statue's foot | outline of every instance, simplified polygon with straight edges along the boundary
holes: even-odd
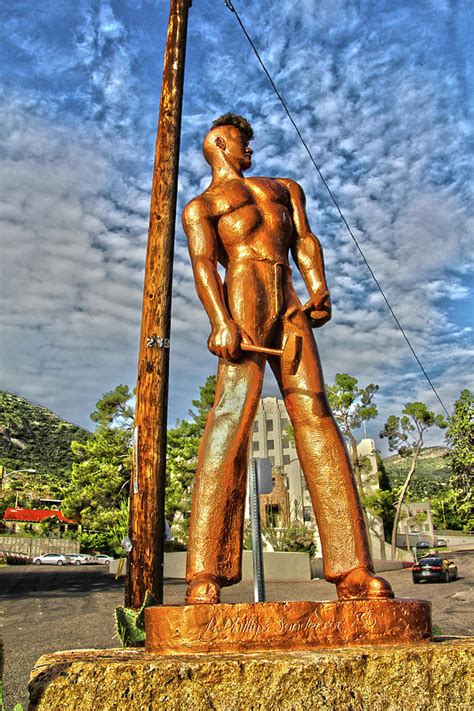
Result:
[[[187,589],[185,600],[186,604],[216,604],[220,602],[220,586],[217,577],[211,574],[204,573],[196,576],[190,583]]]
[[[340,600],[356,599],[359,598],[370,599],[393,598],[394,594],[390,584],[384,578],[377,576],[371,571],[365,568],[358,568],[351,571],[342,578],[336,585],[337,593]]]

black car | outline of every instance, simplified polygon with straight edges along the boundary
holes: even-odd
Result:
[[[418,541],[416,544],[416,548],[419,549],[428,549],[431,547],[428,541]]]
[[[458,571],[456,565],[451,561],[435,556],[427,556],[420,559],[412,568],[412,574],[413,582],[417,584],[423,581],[427,581],[449,582],[458,578]]]

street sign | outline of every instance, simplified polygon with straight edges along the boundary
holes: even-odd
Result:
[[[255,458],[256,468],[256,472],[258,483],[259,494],[270,494],[273,490],[272,467],[272,463],[269,459]]]

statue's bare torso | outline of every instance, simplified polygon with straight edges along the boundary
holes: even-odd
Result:
[[[265,260],[287,264],[289,251],[294,233],[294,227],[290,209],[290,199],[285,180],[262,177],[254,177],[245,179],[237,179],[209,187],[198,200],[205,202],[210,215],[215,220],[218,239],[219,261],[226,267],[230,261],[234,263],[241,260]]]

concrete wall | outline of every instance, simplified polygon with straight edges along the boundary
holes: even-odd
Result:
[[[311,573],[310,556],[306,553],[276,552],[264,552],[264,572],[266,580],[282,581],[289,580],[311,580]],[[164,554],[164,576],[170,578],[185,579],[186,552],[172,552]],[[253,580],[252,551],[243,551],[243,580]],[[118,570],[118,559],[109,564],[109,573],[116,575]],[[125,575],[126,569],[125,564],[121,571],[121,575]]]
[[[274,552],[264,552],[264,571],[266,580],[311,580],[310,556],[306,553]],[[165,577],[178,578],[185,578],[185,570],[186,552],[174,552],[172,553],[165,553],[164,572]],[[244,580],[253,580],[252,552],[247,550],[243,552],[243,558],[242,575]]]
[[[34,538],[2,535],[0,538],[0,551],[15,553],[22,553],[32,557],[46,553],[61,553],[68,554],[80,552],[80,542],[74,541],[68,539],[50,538]]]
[[[323,563],[322,558],[310,558],[309,554],[305,553],[277,552],[264,552],[264,570],[265,580],[270,581],[309,580],[313,578],[323,578]],[[185,579],[186,552],[172,552],[164,554],[164,575],[168,578]],[[374,560],[375,571],[379,572],[402,568],[402,560],[413,562],[412,552],[399,551],[400,559],[394,561],[390,560]],[[245,550],[243,554],[243,580],[253,580],[252,552]],[[108,571],[112,574],[117,575],[119,563],[118,558],[110,563]],[[125,575],[127,565],[123,565],[119,575]]]
[[[397,560],[393,561],[389,560],[374,560],[374,569],[376,573],[384,572],[385,571],[402,569],[403,566],[402,561]],[[321,558],[315,558],[311,560],[312,576],[314,578],[324,578],[323,571],[323,562]],[[410,557],[410,561],[412,561],[412,557]]]
[[[474,547],[474,535],[461,532],[447,531],[437,530],[439,531],[435,531],[435,536],[436,540],[441,539],[446,540],[448,546],[457,545],[472,544]]]
[[[377,541],[372,537],[373,551],[373,559],[376,560],[380,558],[383,561],[387,560],[389,563],[391,560],[391,545],[388,543],[378,541],[378,545],[382,553],[379,557],[377,545]],[[411,562],[413,561],[413,556],[411,550],[407,550],[397,547],[396,550],[396,560],[400,561]]]
[[[415,546],[418,541],[427,541],[431,547],[437,547],[439,539],[445,539],[447,547],[463,545],[471,545],[474,547],[474,535],[452,535],[435,532],[433,536],[430,536],[422,534],[408,534],[409,543],[410,547]],[[404,534],[397,533],[397,546],[402,546],[406,548],[406,535]]]

